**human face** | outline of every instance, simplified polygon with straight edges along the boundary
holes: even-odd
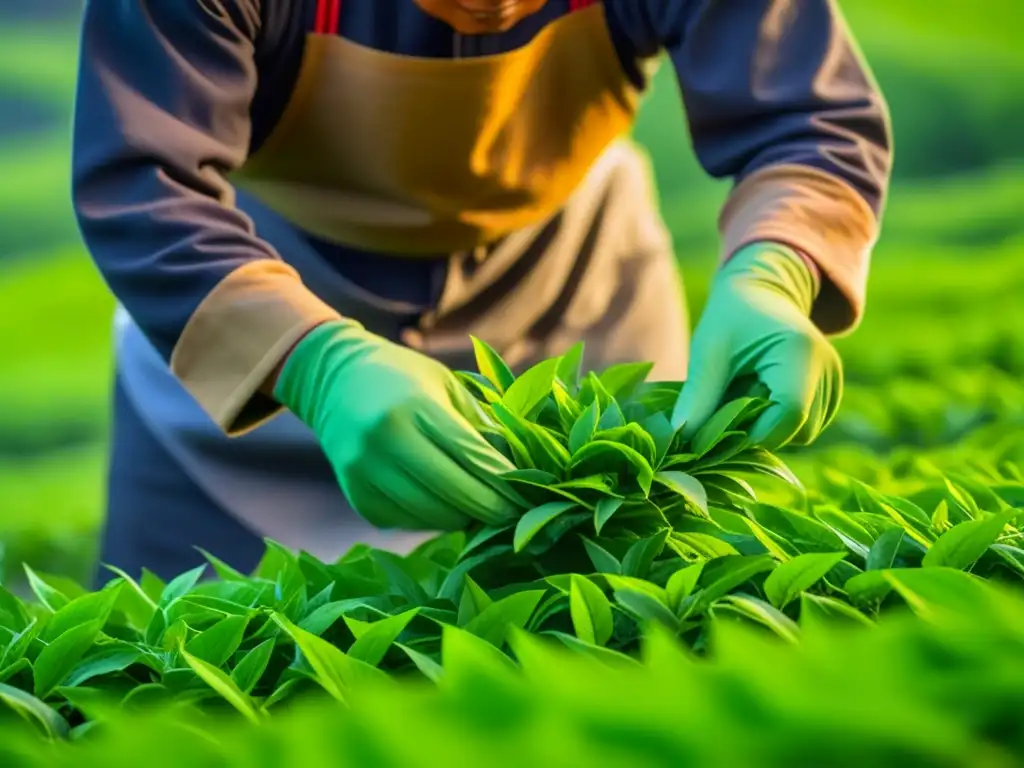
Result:
[[[415,0],[418,6],[427,13],[447,23],[460,33],[471,35],[500,33],[508,30],[525,17],[537,12],[545,6],[547,0]]]

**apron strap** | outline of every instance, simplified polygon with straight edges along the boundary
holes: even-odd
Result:
[[[314,33],[324,35],[337,35],[339,28],[339,23],[341,3],[342,0],[317,0],[316,16]]]
[[[570,0],[570,12],[574,12],[582,10],[594,4],[597,0]]]

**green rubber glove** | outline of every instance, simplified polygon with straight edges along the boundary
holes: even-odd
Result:
[[[755,243],[740,250],[721,267],[713,282],[707,303],[693,336],[688,378],[673,412],[673,427],[683,426],[682,437],[691,437],[717,410],[726,395],[743,396],[742,389],[760,385],[767,388],[772,405],[755,421],[749,434],[751,443],[773,450],[788,444],[805,445],[811,442],[827,427],[836,413],[842,394],[842,365],[837,351],[809,318],[817,290],[817,278],[799,254],[786,246],[772,243]]]
[[[474,401],[448,368],[420,353],[385,340],[352,321],[332,321],[317,327],[299,342],[285,362],[274,389],[275,397],[315,432],[350,504],[359,514],[377,527],[413,530],[459,530],[473,519],[500,525],[513,517],[516,509],[496,475],[515,468],[474,429],[479,411]]]

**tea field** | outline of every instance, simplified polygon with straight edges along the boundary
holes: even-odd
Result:
[[[212,562],[220,580],[120,581],[93,595],[73,585],[90,571],[101,506],[113,304],[77,241],[67,191],[67,128],[74,83],[76,0],[51,0],[37,6],[0,7],[0,455],[0,567],[9,589],[0,593],[0,719],[0,765],[135,765],[133,755],[168,764],[251,765],[307,756],[309,764],[407,766],[451,764],[688,766],[859,765],[1011,766],[1024,759],[1020,713],[1024,701],[1022,600],[1024,497],[1024,89],[1021,6],[1014,0],[985,0],[982,14],[951,0],[862,0],[841,3],[890,102],[896,136],[896,172],[881,242],[875,252],[866,318],[856,333],[838,340],[848,380],[839,418],[815,446],[775,457],[737,447],[757,402],[732,403],[714,431],[684,446],[665,434],[659,419],[666,393],[619,374],[574,383],[571,360],[534,375],[510,401],[519,409],[501,419],[506,382],[468,383],[495,412],[496,439],[527,441],[539,423],[558,441],[512,478],[524,500],[523,518],[438,541],[405,561],[358,548],[343,562],[324,564],[271,547],[257,574],[243,575]],[[686,147],[684,119],[667,68],[659,76],[636,133],[651,155],[695,317],[715,259],[715,216],[727,186],[705,178]],[[84,737],[71,746],[43,745],[37,734]],[[609,457],[586,444],[594,441],[626,446]],[[124,726],[110,705],[141,712]]]

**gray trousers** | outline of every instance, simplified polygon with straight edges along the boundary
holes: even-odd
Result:
[[[640,360],[655,362],[652,379],[682,380],[687,364],[687,319],[671,241],[658,211],[648,162],[631,143],[612,145],[559,215],[513,235],[483,251],[456,255],[434,265],[383,256],[374,267],[345,268],[328,262],[301,232],[251,199],[240,197],[239,204],[255,219],[257,231],[300,272],[307,286],[344,315],[359,319],[370,330],[423,351],[455,369],[474,369],[470,333],[492,344],[517,371],[585,341],[587,368]],[[251,569],[261,553],[263,536],[330,562],[359,541],[398,552],[408,551],[430,534],[376,530],[349,507],[313,434],[288,412],[243,436],[230,439],[221,434],[178,383],[130,317],[120,311],[116,325],[117,383],[115,390],[107,512],[100,557],[136,575],[144,566],[166,579],[202,562],[199,546],[242,570]]]

